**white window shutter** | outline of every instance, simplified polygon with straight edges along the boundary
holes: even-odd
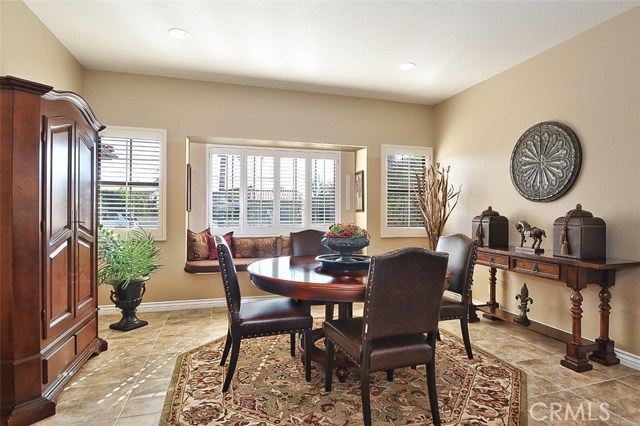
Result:
[[[306,158],[300,158],[281,156],[279,163],[279,179],[280,183],[279,194],[279,208],[280,226],[285,226],[300,227],[304,226],[306,217],[305,213],[306,199]]]
[[[210,223],[212,227],[233,228],[240,228],[241,206],[241,176],[242,170],[240,154],[231,154],[215,153],[210,156],[210,174],[211,214]]]
[[[161,229],[160,216],[162,201],[162,193],[160,184],[162,167],[162,156],[161,141],[156,139],[149,139],[109,136],[102,136],[101,140],[99,176],[98,207],[100,223],[107,228],[127,228],[141,227],[149,231]]]

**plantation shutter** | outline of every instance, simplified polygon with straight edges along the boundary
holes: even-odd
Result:
[[[271,156],[253,155],[251,154],[246,157],[247,166],[246,167],[246,223],[249,228],[262,228],[274,226],[274,211],[275,157]]]
[[[311,225],[316,227],[322,225],[330,225],[336,222],[337,208],[336,181],[337,179],[337,169],[338,163],[337,159],[329,159],[311,158]]]
[[[298,158],[280,157],[279,174],[280,181],[279,200],[280,225],[285,226],[297,226],[301,227],[305,225],[306,191],[306,158]]]
[[[240,154],[229,154],[215,153],[210,156],[210,175],[211,197],[211,226],[217,227],[234,228],[240,228],[241,206],[241,158]]]
[[[386,227],[391,228],[406,228],[423,227],[423,222],[416,199],[417,189],[417,180],[416,176],[422,172],[423,167],[427,164],[429,159],[427,155],[404,154],[398,153],[391,153],[386,155]]]
[[[107,228],[131,228],[139,226],[148,230],[154,230],[159,229],[159,214],[161,203],[160,179],[161,169],[161,149],[160,140],[150,139],[102,136],[101,141],[98,198],[98,207],[100,223]]]

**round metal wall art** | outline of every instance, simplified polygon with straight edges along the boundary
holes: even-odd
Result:
[[[575,182],[580,172],[582,156],[580,141],[572,129],[561,123],[549,121],[539,123],[529,128],[518,140],[511,155],[510,172],[513,184],[518,192],[526,199],[537,202],[547,202],[555,200],[567,193]]]

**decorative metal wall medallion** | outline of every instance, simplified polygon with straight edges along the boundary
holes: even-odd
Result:
[[[529,128],[519,139],[515,146],[511,156],[510,171],[512,182],[518,192],[526,199],[537,202],[547,202],[555,200],[564,195],[574,184],[580,172],[582,155],[580,142],[576,134],[566,125],[556,122],[541,122]]]

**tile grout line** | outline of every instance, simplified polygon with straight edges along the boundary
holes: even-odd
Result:
[[[150,347],[149,351],[146,356],[145,361],[141,370],[146,369],[149,358],[151,353],[157,342],[159,337],[162,333],[171,314],[171,310],[159,329],[159,330],[155,336],[153,343]],[[116,417],[116,420],[113,426],[117,426],[121,418],[121,416],[126,407],[131,395],[136,387],[136,385],[140,379],[141,375],[139,371],[130,391],[127,394],[125,402]]]

